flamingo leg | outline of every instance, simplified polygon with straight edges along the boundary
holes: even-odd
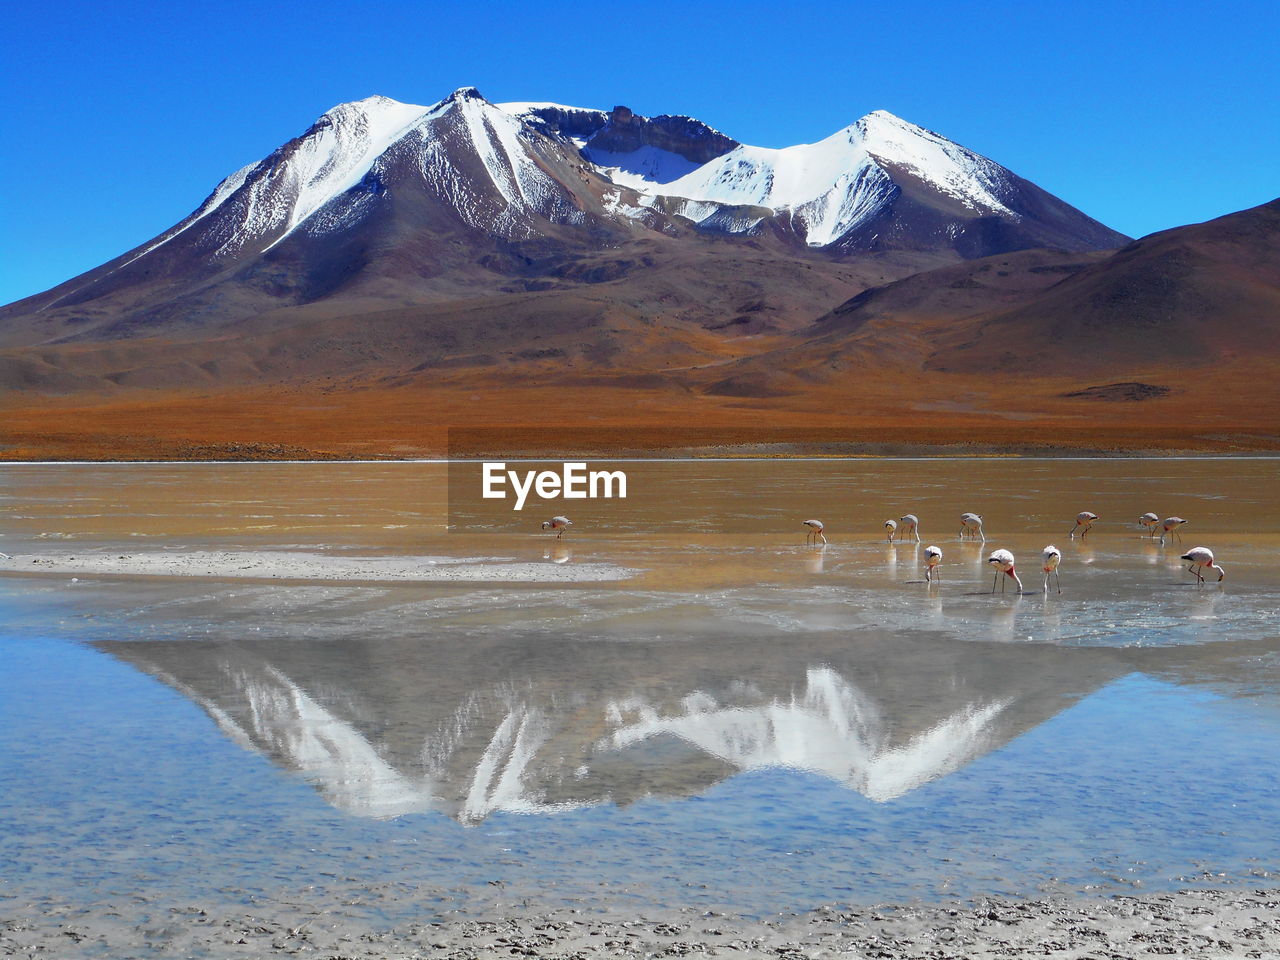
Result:
[[[993,580],[993,584],[991,592],[993,594],[995,593],[996,581],[999,577],[999,572],[997,571]]]
[[[1057,592],[1061,595],[1060,574],[1055,570],[1054,574],[1057,587]]]

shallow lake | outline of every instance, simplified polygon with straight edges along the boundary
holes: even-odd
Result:
[[[628,463],[629,499],[578,505],[573,529],[559,541],[538,526],[564,503],[539,503],[499,516],[459,493],[442,464],[15,465],[0,467],[0,550],[14,557],[263,549],[484,561],[619,566],[632,574],[611,582],[473,583],[272,582],[248,577],[0,575],[0,874],[6,893],[87,903],[159,895],[239,902],[306,897],[392,919],[513,901],[623,908],[693,904],[757,914],[819,906],[989,894],[1160,889],[1273,875],[1280,866],[1280,460],[1131,460],[725,461]],[[1223,583],[1197,584],[1177,557],[1194,545],[1211,546],[1228,571]],[[1013,550],[1027,593],[995,592],[985,558],[996,546]],[[1151,540],[1134,522],[1145,510],[1188,518],[1180,542]],[[920,516],[922,542],[886,543],[882,521],[910,512]],[[1061,592],[1043,593],[1038,554],[1050,542],[1062,549]],[[960,512],[984,515],[987,543],[958,541]],[[940,582],[922,582],[923,546],[943,548]],[[823,518],[830,544],[808,546],[801,520]],[[1101,515],[1086,539],[1068,539],[1076,513]]]

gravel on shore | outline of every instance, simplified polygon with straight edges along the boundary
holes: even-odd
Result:
[[[56,957],[255,957],[301,955],[323,958],[497,957],[640,958],[691,956],[795,958],[855,957],[882,960],[920,960],[1043,957],[1104,960],[1161,956],[1268,958],[1280,957],[1280,890],[1235,888],[1105,897],[1055,897],[1033,900],[986,899],[938,905],[886,905],[852,908],[824,907],[810,913],[753,920],[696,909],[643,911],[630,917],[568,907],[545,912],[497,909],[490,918],[449,918],[379,926],[372,914],[349,916],[342,912],[359,901],[328,909],[297,903],[221,909],[196,903],[166,904],[143,897],[87,908],[0,893],[0,955]]]

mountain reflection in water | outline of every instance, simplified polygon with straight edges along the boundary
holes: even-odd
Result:
[[[1230,674],[1247,652],[1237,643],[1194,648],[1081,648],[958,641],[952,637],[863,631],[855,635],[801,639],[721,637],[688,642],[608,642],[505,636],[452,643],[391,636],[320,642],[298,640],[102,642],[100,648],[174,687],[203,708],[229,738],[313,782],[328,803],[353,815],[381,818],[435,810],[464,823],[478,823],[494,812],[551,813],[604,802],[624,805],[646,796],[689,797],[742,771],[784,767],[819,774],[877,802],[890,802],[995,750],[1115,679],[1133,672]]]

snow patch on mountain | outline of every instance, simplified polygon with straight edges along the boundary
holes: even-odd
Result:
[[[877,110],[853,124],[861,134],[862,148],[873,158],[910,169],[913,174],[939,191],[983,213],[1000,213],[1017,218],[998,198],[1007,185],[1004,169],[998,165],[937,134],[903,120],[886,111]]]
[[[465,140],[475,152],[501,203],[497,208],[492,198],[476,191],[477,184],[462,185],[453,173],[443,170],[442,165],[454,165],[459,157],[445,152],[432,151],[432,162],[423,169],[440,184],[448,184],[440,195],[449,201],[466,221],[476,228],[512,239],[532,237],[538,232],[537,219],[569,224],[582,222],[583,214],[573,203],[564,187],[550,176],[537,161],[538,135],[523,122],[477,96],[458,100],[456,109],[440,122],[460,122],[465,130]],[[433,129],[428,132],[431,140],[449,140],[448,132]]]
[[[427,108],[376,96],[359,101],[340,105],[325,113],[299,144],[285,164],[282,191],[279,183],[260,183],[263,188],[254,209],[264,211],[271,222],[283,216],[285,230],[267,249],[285,239],[299,225],[333,198],[360,183],[375,162],[392,145],[439,107]]]
[[[648,145],[626,153],[613,153],[594,148],[588,144],[582,151],[583,155],[604,175],[617,184],[646,192],[652,191],[655,184],[667,184],[685,177],[699,169],[700,165],[677,154]]]
[[[623,199],[621,190],[612,190],[604,193],[601,198],[601,202],[604,209],[608,214],[625,217],[630,220],[647,220],[651,212],[644,206],[636,206]]]
[[[790,210],[812,246],[826,246],[871,217],[888,197],[895,184],[881,162],[898,166],[976,212],[1014,215],[996,197],[1004,182],[1000,167],[955,144],[883,111],[875,112],[820,142],[777,149],[743,145],[670,181],[632,169],[626,184],[637,190],[723,204],[761,206],[777,211]]]
[[[555,110],[572,113],[604,114],[608,112],[597,109],[565,105],[552,102],[506,102],[494,105],[499,109],[515,117],[534,115],[541,110]]]

